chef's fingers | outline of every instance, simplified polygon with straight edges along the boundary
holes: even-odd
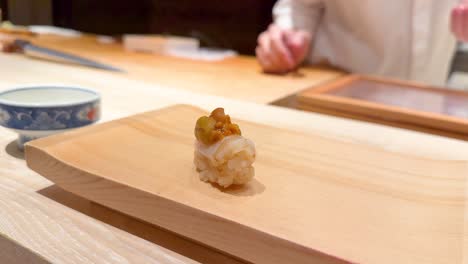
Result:
[[[453,29],[455,37],[460,41],[464,41],[463,17],[464,7],[463,5],[459,5],[453,9],[453,16],[452,14],[453,20]]]
[[[465,9],[464,5],[460,5],[457,7],[456,16],[456,25],[455,25],[457,30],[458,38],[461,41],[465,41],[465,32],[464,34],[465,29],[464,22],[464,17]]]
[[[468,42],[468,6],[464,5],[461,5],[461,18],[460,25],[462,37],[462,39],[464,42]]]
[[[292,53],[294,58],[295,66],[296,66],[302,62],[305,58],[307,56],[311,41],[311,36],[309,32],[300,30],[302,31],[290,32],[289,31],[286,35],[287,40],[287,44]]]
[[[256,48],[256,56],[260,65],[264,71],[267,71],[272,68],[272,66],[271,62],[267,56],[266,56],[264,51],[263,51],[262,47],[258,46]]]
[[[298,41],[296,40],[306,37],[304,38],[310,39],[311,37],[311,35],[309,31],[303,30],[288,30],[284,32],[285,38],[286,36],[287,41]]]
[[[284,36],[284,31],[276,26],[271,26],[268,31],[269,32],[271,49],[277,59],[282,66],[287,69],[292,69],[294,66],[294,61],[291,52],[286,44],[286,39]]]
[[[461,32],[461,22],[462,12],[460,6],[461,5],[459,5],[452,9],[452,20],[453,30],[455,37],[459,40],[461,40],[462,36]]]
[[[258,39],[259,46],[261,47],[263,52],[265,56],[267,56],[273,68],[280,68],[284,67],[284,66],[280,58],[275,52],[272,48],[272,44],[271,35],[269,31],[268,31],[261,34]]]
[[[271,54],[266,53],[261,47],[257,47],[256,50],[257,57],[262,68],[265,73],[282,74],[287,72],[287,69],[286,69],[280,65],[278,65],[274,64],[271,58]]]
[[[467,39],[465,35],[465,19],[467,10],[466,6],[462,5],[458,5],[455,9],[454,19],[455,35],[459,41],[461,41],[465,42]]]
[[[268,31],[264,31],[266,32],[263,32],[258,36],[257,41],[257,45],[261,47],[267,44],[266,42],[267,40]]]

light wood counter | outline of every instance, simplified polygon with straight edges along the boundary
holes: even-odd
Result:
[[[102,94],[103,121],[109,120],[178,103],[194,104],[207,110],[221,105],[234,117],[270,125],[314,133],[347,141],[357,141],[376,146],[392,151],[410,153],[438,159],[468,159],[468,146],[466,142],[355,121],[253,103],[266,103],[311,85],[313,76],[321,76],[321,71],[311,70],[304,79],[292,80],[288,77],[260,77],[255,81],[257,67],[247,58],[205,65],[207,74],[203,76],[191,73],[197,63],[161,58],[153,63],[154,68],[139,66],[140,55],[113,58],[110,51],[106,61],[106,52],[102,50],[101,60],[119,66],[118,61],[133,71],[127,76],[79,67],[66,66],[29,59],[18,55],[0,55],[0,90],[24,84],[51,82],[86,86],[97,90]],[[6,129],[0,128],[0,235],[0,259],[15,256],[24,263],[179,263],[239,263],[239,261],[164,231],[60,190],[45,179],[28,169],[13,143],[17,135]],[[180,71],[170,74],[170,64],[180,65]],[[86,50],[82,53],[96,54],[101,51]],[[225,70],[217,71],[222,65],[226,65]],[[230,99],[212,95],[226,95]]]
[[[179,89],[260,103],[269,103],[300,91],[340,77],[343,73],[329,69],[314,67],[301,68],[297,73],[281,76],[263,74],[255,58],[244,56],[238,56],[219,61],[206,61],[186,59],[166,56],[125,51],[121,44],[101,44],[93,37],[68,38],[49,36],[39,36],[30,40],[34,43],[46,47],[68,52],[118,67],[126,71],[125,73],[112,73],[101,71],[108,76],[121,76],[127,78]],[[69,76],[63,76],[62,71],[54,71],[53,75],[50,75],[52,65],[48,66],[44,65],[42,70],[50,73],[41,77],[47,80],[52,78],[68,80]],[[74,70],[77,66],[71,66]]]

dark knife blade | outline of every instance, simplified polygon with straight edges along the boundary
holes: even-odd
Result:
[[[20,48],[23,52],[28,53],[26,52],[38,53],[45,56],[50,57],[61,60],[85,66],[112,71],[119,72],[125,72],[121,69],[117,68],[88,59],[74,55],[46,48],[35,45],[28,41],[22,40],[15,40],[14,45]]]

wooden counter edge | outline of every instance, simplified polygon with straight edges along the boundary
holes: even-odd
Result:
[[[0,258],[4,263],[31,264],[48,264],[52,262],[47,261],[44,257],[33,251],[19,244],[15,241],[4,234],[0,233]]]

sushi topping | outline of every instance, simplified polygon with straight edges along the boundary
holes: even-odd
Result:
[[[197,140],[207,145],[213,144],[217,142],[225,137],[232,135],[241,135],[240,129],[238,125],[231,122],[230,116],[225,114],[223,108],[217,108],[211,112],[210,116],[203,116],[198,119],[196,124],[195,131],[195,136]]]

